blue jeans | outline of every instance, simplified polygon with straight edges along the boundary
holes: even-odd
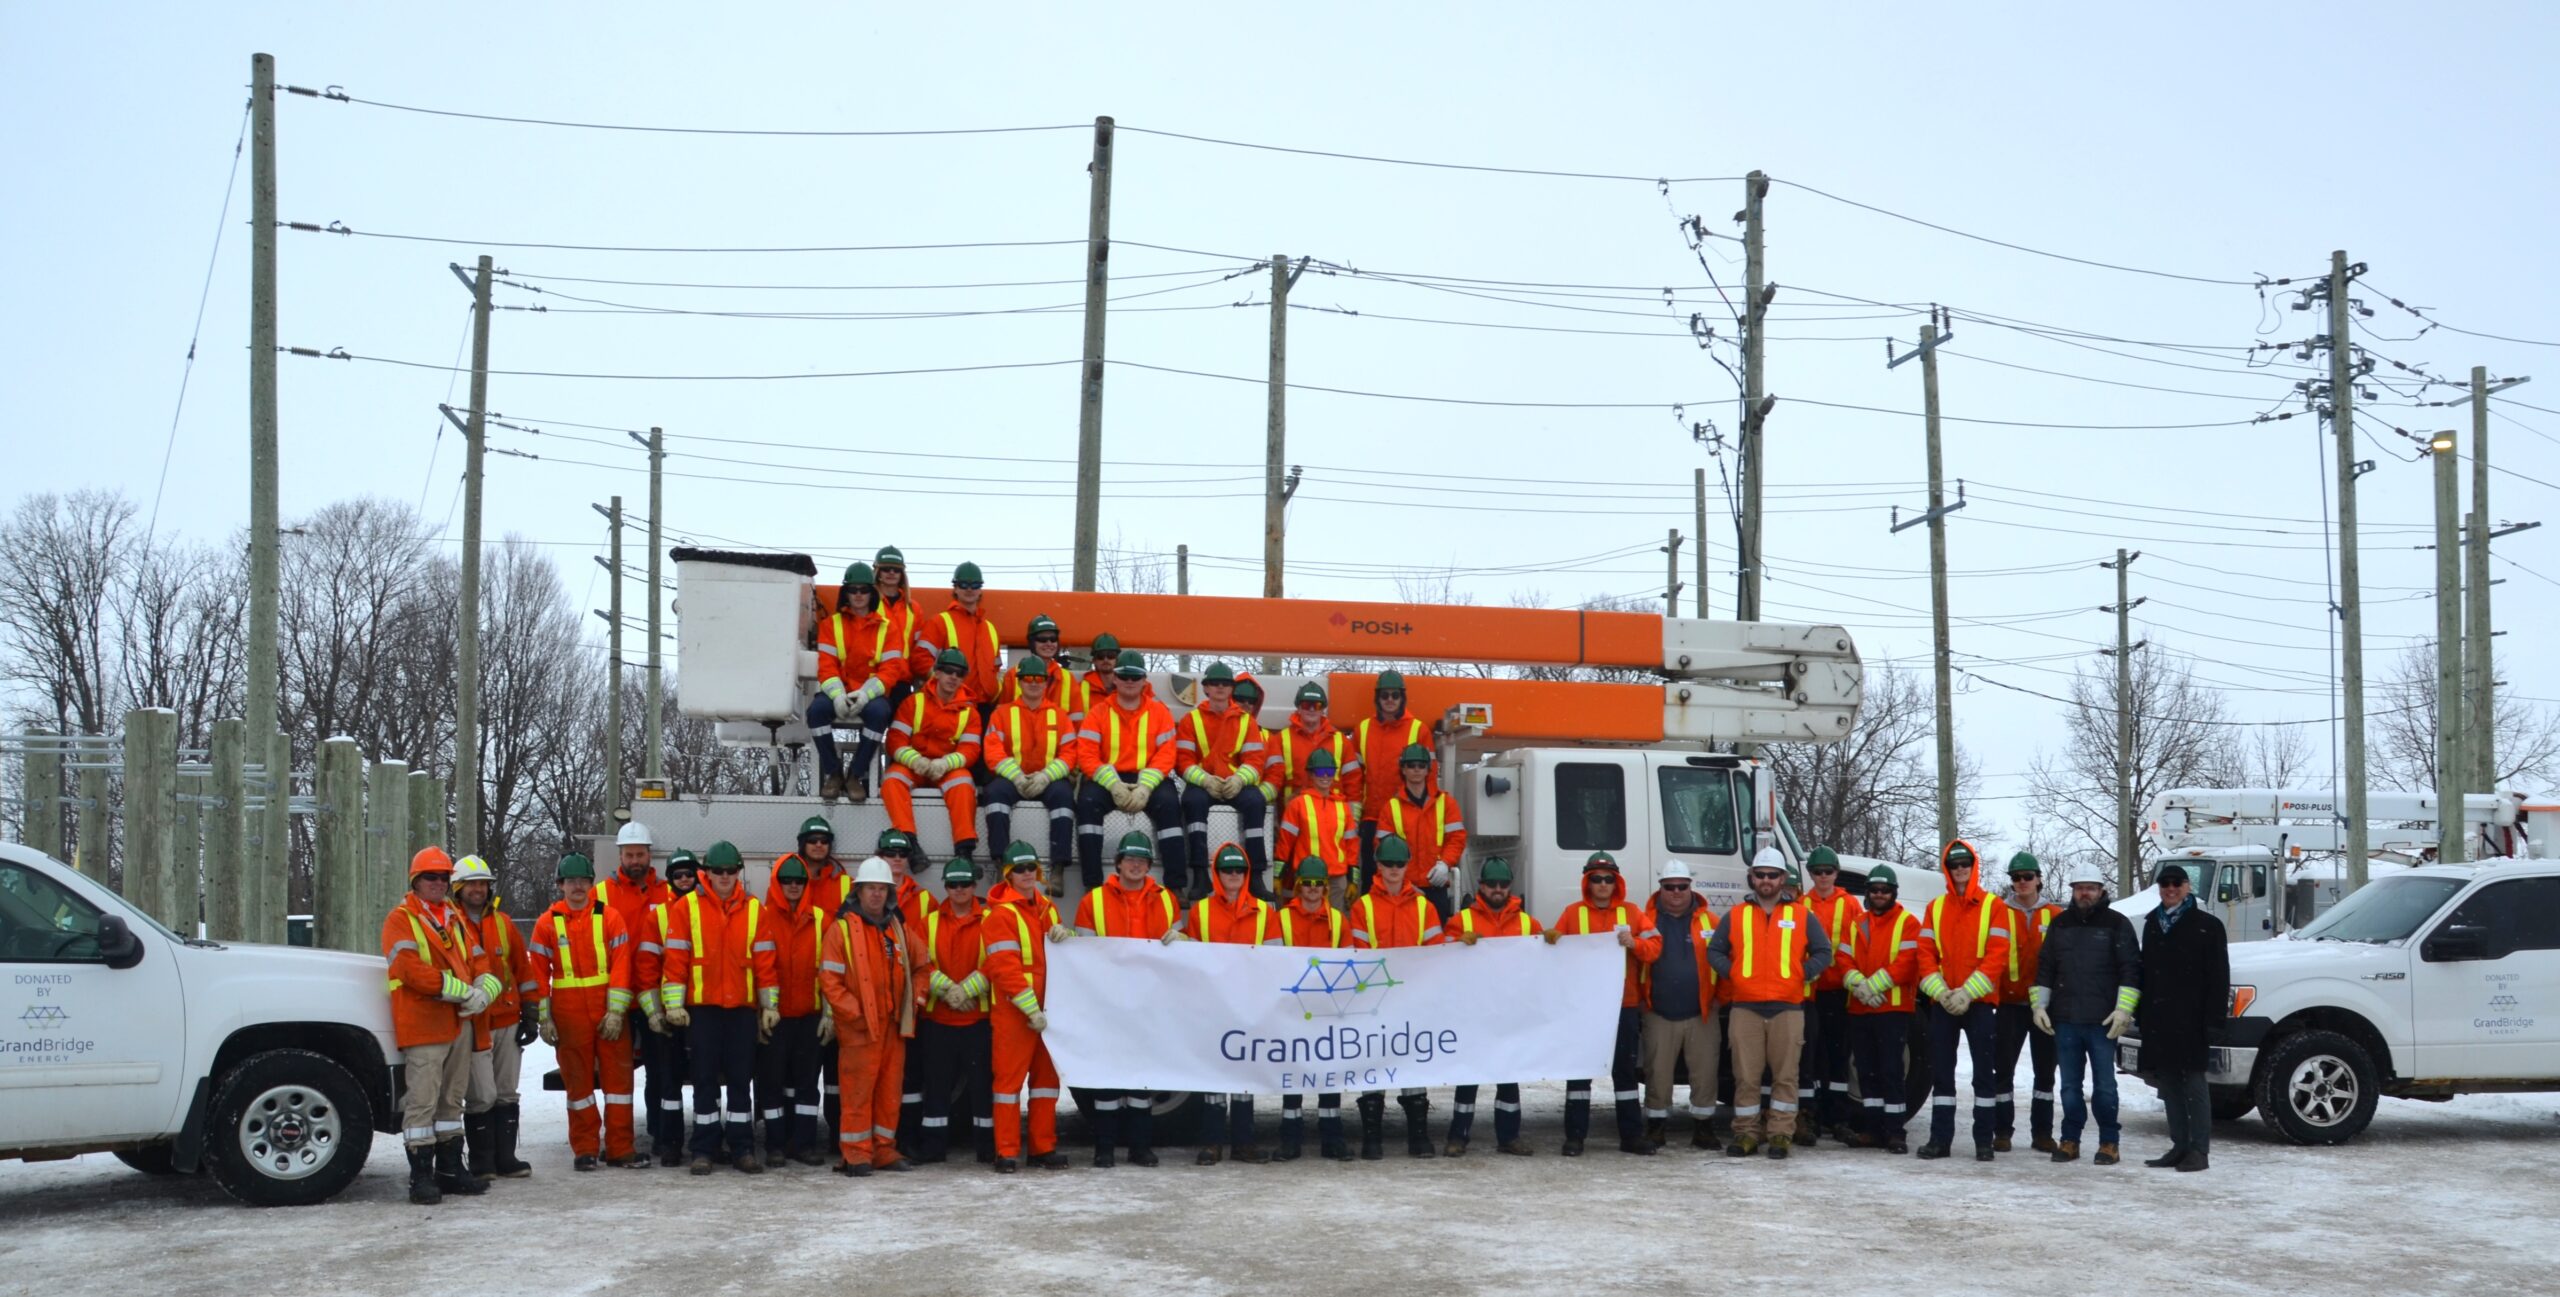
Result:
[[[2087,1071],[2101,1144],[2116,1144],[2120,1138],[2116,1076],[2116,1049],[2103,1024],[2055,1023],[2055,1044],[2059,1057],[2061,1121],[2061,1140],[2078,1141],[2088,1116],[2081,1089],[2083,1071]]]

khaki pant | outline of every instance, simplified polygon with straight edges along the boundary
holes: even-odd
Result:
[[[1645,1118],[1654,1121],[1668,1120],[1678,1065],[1685,1060],[1689,1077],[1690,1115],[1701,1124],[1710,1120],[1716,1105],[1719,1053],[1724,1031],[1713,1012],[1676,1020],[1647,1011],[1641,1017]]]
[[[1729,1014],[1727,1032],[1735,1069],[1734,1136],[1761,1139],[1773,1128],[1791,1133],[1798,1108],[1798,1073],[1804,1027],[1804,1013],[1794,1005],[1777,1013],[1765,1015],[1738,1003]],[[1770,1091],[1765,1111],[1758,1098],[1763,1071],[1770,1076]]]
[[[468,1023],[453,1041],[438,1044],[409,1046],[400,1051],[405,1065],[404,1089],[401,1100],[404,1145],[414,1149],[463,1135],[462,1109],[471,1073],[472,1041]]]
[[[522,1048],[515,1041],[515,1024],[502,1029],[493,1029],[492,1049],[473,1052],[464,1109],[467,1114],[478,1115],[498,1106],[518,1103]]]

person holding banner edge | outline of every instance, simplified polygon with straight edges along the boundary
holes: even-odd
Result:
[[[1374,844],[1379,866],[1369,891],[1361,896],[1351,915],[1353,947],[1361,949],[1398,949],[1442,944],[1446,936],[1438,910],[1407,879],[1410,851],[1401,839],[1389,833]],[[1411,1087],[1399,1093],[1399,1105],[1405,1114],[1409,1157],[1433,1157],[1428,1131],[1428,1091]],[[1367,1091],[1358,1100],[1362,1132],[1359,1158],[1372,1161],[1382,1159],[1384,1091]]]
[[[1299,861],[1295,873],[1295,898],[1287,905],[1276,909],[1277,944],[1291,948],[1338,949],[1348,945],[1344,916],[1326,901],[1331,874],[1324,859],[1310,854]],[[1321,1156],[1329,1160],[1350,1160],[1351,1155],[1344,1139],[1340,1092],[1326,1092],[1317,1096]],[[1303,1103],[1301,1094],[1293,1093],[1282,1096],[1281,1143],[1274,1159],[1284,1162],[1300,1158],[1303,1142]]]
[[[1177,939],[1181,924],[1175,895],[1148,873],[1156,858],[1153,844],[1145,831],[1131,830],[1121,839],[1110,879],[1086,892],[1078,907],[1074,933],[1084,936],[1170,941]],[[1093,1166],[1106,1169],[1116,1165],[1115,1148],[1125,1142],[1132,1166],[1157,1167],[1159,1160],[1152,1149],[1153,1095],[1149,1092],[1081,1088],[1078,1097],[1094,1129]],[[1124,664],[1135,655],[1122,654]]]
[[[1047,983],[1047,942],[1066,940],[1072,935],[1043,889],[1042,866],[1036,850],[1029,842],[1014,842],[1006,854],[1004,880],[988,892],[980,971],[992,985],[992,1037],[995,1173],[1008,1175],[1021,1169],[1027,1125],[1031,1165],[1049,1170],[1066,1169],[1069,1160],[1057,1148],[1056,1111],[1060,1079],[1042,1037],[1048,1025],[1041,998]]]
[[[1232,843],[1219,846],[1213,860],[1211,892],[1190,907],[1186,929],[1175,935],[1204,942],[1256,946],[1276,943],[1277,924],[1268,905],[1250,891],[1250,880],[1254,867],[1245,851]],[[1202,1119],[1196,1161],[1201,1166],[1217,1165],[1228,1147],[1237,1163],[1258,1164],[1269,1162],[1270,1154],[1258,1146],[1254,1131],[1254,1097],[1249,1091],[1225,1094],[1202,1093]]]
[[[1622,1153],[1650,1156],[1655,1150],[1645,1135],[1640,1104],[1640,1006],[1646,968],[1660,957],[1664,943],[1645,911],[1627,903],[1619,866],[1608,851],[1595,851],[1585,860],[1582,899],[1567,908],[1545,934],[1549,945],[1569,930],[1580,936],[1603,930],[1612,931],[1625,954],[1626,967],[1612,1058],[1613,1097]],[[1570,1081],[1567,1091],[1564,1156],[1579,1156],[1588,1133],[1591,1113],[1590,1080]]]
[[[1490,857],[1480,865],[1475,899],[1446,923],[1443,937],[1470,948],[1483,938],[1532,937],[1541,934],[1539,923],[1511,892],[1513,872],[1506,858]],[[1497,1152],[1525,1156],[1533,1151],[1521,1138],[1521,1089],[1517,1082],[1501,1082],[1495,1088]],[[1479,1086],[1472,1084],[1456,1087],[1446,1149],[1448,1157],[1462,1156],[1467,1148]],[[1382,873],[1388,863],[1391,843],[1401,864],[1402,840],[1392,834],[1379,838],[1377,852]],[[1579,1141],[1568,1137],[1566,1156],[1579,1155]],[[1413,1106],[1407,1106],[1409,1124],[1415,1119]],[[1427,1145],[1413,1156],[1428,1156]],[[1427,1097],[1421,1109],[1427,1116]]]

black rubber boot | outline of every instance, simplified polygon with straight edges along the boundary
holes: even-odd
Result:
[[[472,1176],[485,1180],[494,1178],[496,1157],[495,1138],[495,1113],[494,1109],[478,1114],[466,1114],[464,1118],[465,1163]]]
[[[1302,1155],[1304,1120],[1302,1116],[1294,1120],[1284,1117],[1280,1124],[1280,1138],[1275,1160],[1284,1162],[1298,1160]]]
[[[1380,1095],[1366,1095],[1357,1100],[1361,1132],[1359,1156],[1360,1160],[1381,1160],[1383,1156],[1383,1123],[1384,1097]]]
[[[1564,1138],[1561,1153],[1569,1157],[1581,1155],[1589,1129],[1591,1105],[1587,1091],[1569,1091],[1565,1107]]]
[[[406,1151],[410,1172],[408,1192],[410,1201],[415,1205],[430,1206],[441,1204],[444,1196],[436,1183],[433,1166],[434,1146],[409,1146]]]
[[[508,1103],[494,1108],[491,1114],[495,1122],[495,1171],[502,1178],[530,1178],[533,1167],[516,1156],[520,1121],[520,1103]]]
[[[1088,1109],[1087,1116],[1092,1131],[1093,1149],[1091,1165],[1096,1168],[1107,1169],[1116,1166],[1115,1141],[1120,1109],[1116,1101],[1113,1108],[1105,1110],[1095,1106]]]
[[[489,1187],[488,1182],[471,1176],[464,1163],[464,1139],[457,1136],[440,1141],[435,1148],[435,1183],[442,1192],[467,1196],[485,1194]]]
[[[1397,1104],[1403,1110],[1409,1158],[1428,1159],[1438,1156],[1433,1144],[1429,1128],[1429,1100],[1427,1095],[1399,1095]]]
[[[1139,1105],[1133,1110],[1129,1105],[1131,1100],[1124,1100],[1120,1116],[1130,1164],[1139,1167],[1156,1167],[1160,1162],[1152,1147],[1152,1129],[1153,1117],[1151,1096],[1142,1096],[1134,1101]]]
[[[1630,1098],[1615,1101],[1617,1123],[1621,1139],[1621,1152],[1638,1155],[1652,1155],[1657,1144],[1647,1136],[1639,1102]]]
[[[1337,1108],[1334,1115],[1319,1118],[1320,1155],[1327,1160],[1353,1160],[1344,1133],[1343,1124]]]

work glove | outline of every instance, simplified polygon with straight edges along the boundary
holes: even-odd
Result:
[[[1865,988],[1866,978],[1864,974],[1851,970],[1844,975],[1843,983],[1844,987],[1854,994],[1862,994]]]
[[[865,682],[853,696],[853,706],[862,706],[884,695],[887,687],[875,676]]]
[[[823,1010],[819,1013],[816,1031],[817,1041],[821,1044],[832,1043],[836,1034],[832,1014]]]
[[[1615,930],[1618,944],[1624,949],[1632,950],[1636,944],[1630,925],[1618,924]]]
[[[1886,993],[1871,982],[1862,986],[1856,993],[1861,1002],[1871,1008],[1883,1005],[1886,999]]]
[[[654,1034],[667,1035],[668,1025],[664,1011],[652,1004],[645,1012],[648,1029]]]
[[[515,1030],[515,1042],[519,1048],[529,1045],[538,1037],[538,1024],[530,1014],[520,1017]]]
[[[1047,934],[1048,939],[1054,942],[1063,942],[1077,935],[1074,929],[1062,923],[1053,923]]]
[[[540,1003],[537,1016],[538,1020],[537,1030],[540,1039],[547,1045],[556,1046],[559,1038],[557,1029],[550,1010],[550,1002],[546,1000]]]
[[[1461,932],[1458,939],[1462,945],[1472,947],[1479,939],[1478,935],[1472,932]],[[1553,934],[1549,934],[1551,943]]]
[[[1951,1015],[1961,1017],[1967,1012],[1975,1000],[1970,992],[1961,987],[1955,987],[1948,990],[1940,999],[1941,1007]]]
[[[1053,781],[1051,776],[1044,771],[1030,773],[1024,776],[1025,784],[1020,785],[1025,796],[1036,798],[1042,796]]]
[[[463,1017],[475,1016],[485,1011],[489,1006],[492,999],[484,987],[473,985],[458,1006],[458,1014]]]
[[[1038,796],[1040,791],[1039,775],[1027,772],[1014,775],[1010,781],[1021,798],[1033,798]]]
[[[1169,946],[1185,938],[1182,932],[1178,927],[1167,931],[1158,939],[1161,944]]]
[[[2110,1012],[2104,1021],[2110,1041],[2120,1039],[2133,1024],[2132,1015],[2124,1010],[2118,1009]]]
[[[760,1010],[758,1018],[758,1035],[760,1043],[770,1043],[771,1037],[780,1020],[780,1016],[777,1008],[768,1006]]]
[[[2048,1035],[2055,1035],[2055,1028],[2047,1011],[2043,1006],[2039,1005],[2031,1008],[2031,1018],[2036,1029]]]
[[[1045,1011],[1035,1010],[1027,1015],[1027,1025],[1037,1033],[1045,1033],[1048,1022]]]
[[[617,1041],[622,1039],[625,1031],[625,1015],[617,1013],[607,1013],[599,1025],[599,1038],[608,1041]]]
[[[1113,795],[1115,803],[1122,812],[1133,814],[1141,812],[1146,804],[1147,794],[1145,790],[1134,784],[1122,784],[1117,787]]]
[[[1550,929],[1542,934],[1542,938],[1545,944],[1552,946],[1558,942],[1562,934],[1558,931]]]
[[[1446,862],[1434,864],[1426,876],[1426,886],[1433,888],[1441,888],[1449,886],[1453,878],[1453,872]]]
[[[1350,820],[1355,823],[1365,820],[1365,804],[1356,800],[1350,803]]]
[[[820,682],[820,691],[828,696],[840,715],[846,704],[847,690],[840,679],[832,678]]]
[[[689,1010],[683,1004],[668,1004],[662,1010],[664,1019],[668,1024],[680,1030],[689,1028],[690,1022]]]
[[[973,1007],[973,1000],[969,993],[957,982],[945,986],[941,993],[941,997],[944,1003],[955,1010],[966,1011]]]

